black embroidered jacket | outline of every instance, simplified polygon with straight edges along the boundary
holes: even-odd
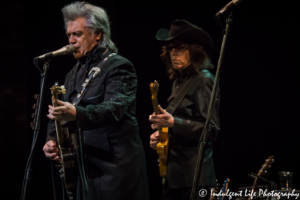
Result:
[[[80,103],[76,108],[77,116],[77,124],[84,130],[83,134],[84,138],[87,169],[92,196],[96,199],[110,200],[115,199],[122,199],[141,200],[148,199],[148,190],[144,150],[139,135],[139,130],[137,121],[135,117],[136,113],[136,101],[137,79],[134,67],[130,61],[119,55],[115,55],[108,60],[101,69],[100,73],[95,79]],[[81,90],[81,86],[86,76],[85,72],[96,66],[112,52],[108,51],[103,55],[99,46],[97,46],[83,57],[67,75],[65,79],[65,86],[67,91],[62,100],[70,102],[77,94]],[[48,139],[55,139],[55,129],[53,121],[50,121],[48,127]]]

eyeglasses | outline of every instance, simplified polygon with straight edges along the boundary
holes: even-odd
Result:
[[[171,52],[174,48],[176,52],[180,52],[186,50],[187,48],[187,46],[182,44],[171,44],[166,46],[166,51]]]

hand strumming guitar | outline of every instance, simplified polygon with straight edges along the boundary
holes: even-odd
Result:
[[[45,156],[51,160],[60,162],[61,159],[60,158],[58,154],[58,148],[55,141],[51,140],[50,140],[44,145],[43,150],[45,154]]]
[[[157,143],[161,142],[160,141],[159,134],[159,132],[158,131],[154,132],[154,133],[150,135],[150,147],[155,150],[157,145]]]

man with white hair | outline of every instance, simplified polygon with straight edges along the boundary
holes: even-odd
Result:
[[[134,67],[130,61],[123,57],[117,54],[117,48],[110,38],[110,30],[109,21],[106,13],[102,8],[83,2],[75,2],[65,6],[62,10],[65,24],[66,32],[70,45],[75,47],[74,57],[79,61],[66,76],[65,81],[66,94],[63,95],[58,107],[53,107],[49,104],[49,114],[47,115],[50,119],[48,126],[48,134],[47,141],[43,149],[45,154],[50,160],[59,161],[60,159],[58,152],[54,120],[66,121],[70,124],[77,125],[83,130],[84,146],[85,169],[89,191],[81,188],[80,185],[84,184],[84,180],[79,180],[77,190],[77,199],[84,199],[119,200],[123,199],[138,200],[149,199],[144,151],[139,135],[138,123],[135,117],[136,113],[136,99],[137,79]],[[91,68],[101,66],[101,71],[94,80],[77,107],[70,103],[81,92],[84,81]]]

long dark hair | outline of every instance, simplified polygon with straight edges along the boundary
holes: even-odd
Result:
[[[207,69],[211,69],[214,67],[209,58],[208,54],[204,51],[203,47],[197,44],[188,44],[182,43],[187,46],[187,50],[189,51],[191,59],[191,65],[187,67],[188,69],[188,76],[190,76],[197,71],[199,72],[201,70]],[[163,61],[166,65],[167,71],[169,78],[169,79],[173,80],[179,77],[179,72],[173,68],[172,62],[171,61],[170,54],[166,49],[166,45],[162,47],[162,52],[161,56]]]

